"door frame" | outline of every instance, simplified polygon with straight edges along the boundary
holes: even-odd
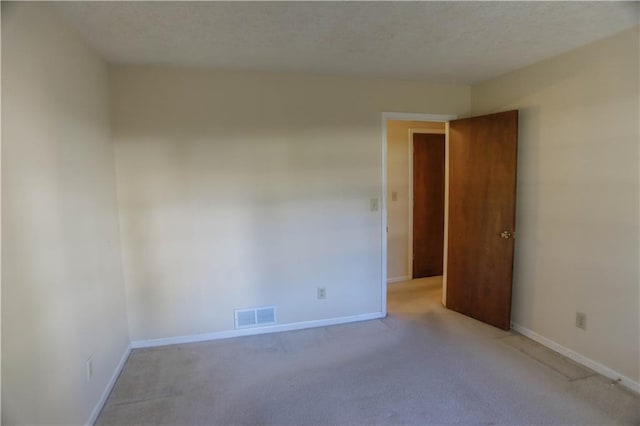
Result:
[[[415,129],[411,128],[408,130],[409,146],[409,178],[409,187],[408,192],[410,196],[409,200],[408,223],[408,257],[407,261],[408,275],[413,280],[413,229],[414,185],[413,178],[414,156],[414,149],[413,138],[414,134],[445,134],[445,182],[444,197],[445,201],[444,220],[445,233],[444,250],[446,254],[446,247],[447,211],[448,189],[448,169],[447,171],[448,160],[446,151],[447,147],[446,141],[447,137],[446,127],[444,130],[428,129]],[[443,260],[443,264],[446,264],[446,260]],[[447,272],[443,269],[443,274]]]
[[[388,227],[387,212],[387,120],[406,121],[420,121],[445,122],[445,219],[448,211],[448,192],[447,188],[448,180],[448,122],[458,118],[458,115],[418,113],[388,112],[381,112],[381,121],[382,163],[382,179],[381,208],[382,212],[381,235],[382,248],[381,283],[381,311],[383,315],[387,316],[387,231]],[[443,303],[446,303],[446,256],[447,224],[445,221],[445,251],[444,263],[445,267],[443,281]]]

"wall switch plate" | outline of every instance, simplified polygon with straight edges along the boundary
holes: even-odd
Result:
[[[575,323],[576,327],[581,329],[586,330],[586,313],[576,312],[576,318]]]
[[[91,381],[92,375],[93,377],[93,372],[94,368],[93,367],[93,360],[91,356],[87,359],[86,364],[86,374],[87,382]]]
[[[326,299],[326,288],[318,288],[317,291],[317,298],[320,300]]]
[[[379,205],[378,198],[371,198],[370,201],[370,210],[371,212],[375,212],[379,210]]]

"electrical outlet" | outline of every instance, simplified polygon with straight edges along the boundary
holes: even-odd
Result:
[[[317,298],[320,300],[326,299],[326,289],[324,288],[318,288],[317,291]]]
[[[87,359],[86,364],[86,372],[87,382],[91,381],[91,379],[93,375],[94,369],[93,364],[93,360],[91,356]]]
[[[576,327],[581,329],[586,330],[586,323],[587,319],[585,313],[577,312],[576,313],[576,318],[575,323]]]

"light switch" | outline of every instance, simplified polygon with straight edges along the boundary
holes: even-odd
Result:
[[[379,210],[378,198],[371,198],[370,201],[370,210],[371,212],[375,212]]]
[[[395,202],[396,201],[398,200],[398,193],[395,191],[393,191],[391,195],[391,200]]]

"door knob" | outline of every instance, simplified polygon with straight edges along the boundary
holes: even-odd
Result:
[[[500,235],[502,239],[510,239],[512,237],[512,233],[508,231],[502,231]]]

